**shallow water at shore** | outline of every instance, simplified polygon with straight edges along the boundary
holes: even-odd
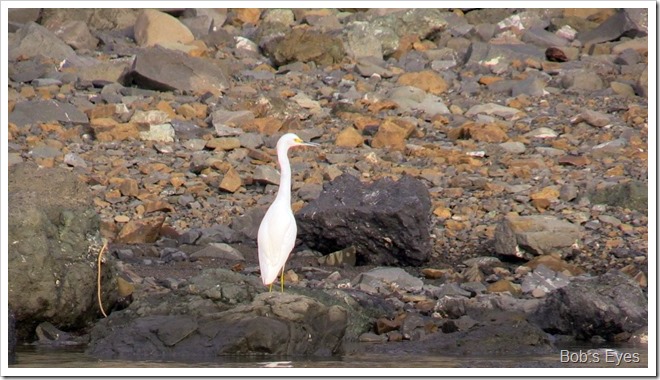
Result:
[[[481,357],[431,356],[403,354],[397,355],[395,360],[389,355],[357,354],[331,358],[252,356],[225,356],[213,361],[148,361],[102,360],[86,355],[83,348],[51,348],[24,346],[17,348],[17,361],[10,368],[127,368],[491,368],[648,368],[648,347],[620,347],[615,349],[620,358],[626,354],[629,362],[625,363],[626,359],[621,359],[617,366],[615,353],[607,354],[605,348],[583,347],[565,347],[554,355],[533,356]]]

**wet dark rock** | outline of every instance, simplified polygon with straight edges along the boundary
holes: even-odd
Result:
[[[587,340],[597,334],[611,342],[615,335],[624,332],[632,332],[648,324],[648,301],[639,287],[630,277],[617,270],[612,270],[600,276],[591,278],[574,278],[569,285],[557,290],[549,295],[545,302],[532,316],[532,321],[545,331],[554,334],[568,334],[573,335],[578,339]]]
[[[43,321],[48,321],[59,328],[67,330],[81,327],[99,316],[98,302],[96,297],[97,272],[96,265],[98,253],[101,247],[98,231],[99,222],[87,186],[78,180],[77,176],[64,169],[41,169],[31,164],[17,164],[10,167],[9,198],[9,238],[13,243],[9,251],[9,304],[15,314],[18,338],[22,340],[31,337],[36,326]],[[102,301],[106,308],[110,308],[117,298],[112,260],[102,266]]]
[[[394,345],[370,345],[363,348],[365,352],[392,355],[402,351],[409,353],[467,356],[480,355],[537,355],[554,353],[556,349],[545,332],[527,321],[523,314],[512,312],[489,311],[481,318],[468,320],[464,318],[451,321],[451,326],[445,326],[449,321],[445,322],[439,331],[422,336],[416,341],[404,341]],[[466,327],[472,325],[471,329]],[[462,330],[460,326],[467,329]]]
[[[529,259],[532,255],[536,256],[564,250],[570,247],[581,237],[581,231],[579,226],[552,216],[542,215],[532,215],[534,216],[508,217],[498,224],[495,233],[495,251],[501,255]]]
[[[31,100],[16,104],[15,108],[9,115],[9,121],[19,126],[34,124],[41,122],[48,122],[57,121],[65,123],[88,123],[89,120],[86,114],[73,105],[68,103],[64,103],[56,100]]]
[[[127,83],[134,83],[142,88],[163,91],[181,90],[199,93],[210,92],[216,94],[220,93],[229,87],[229,77],[226,69],[214,62],[201,58],[192,57],[180,52],[157,47],[142,49],[136,56],[130,71],[126,79]]]
[[[429,232],[430,224],[430,198],[427,188],[418,180],[406,175],[396,183],[389,179],[382,179],[370,184],[364,184],[357,178],[346,174],[340,176],[325,186],[319,198],[311,202],[296,214],[298,222],[299,238],[312,248],[324,253],[330,253],[351,246],[356,246],[358,253],[358,264],[370,263],[391,265],[399,263],[411,265],[418,265],[428,260],[431,244]]]
[[[53,346],[68,346],[85,344],[87,339],[85,336],[77,336],[59,329],[49,322],[42,322],[36,327],[35,332],[38,339],[36,343],[40,345]]]
[[[263,293],[255,297],[252,303],[239,306],[224,312],[197,316],[187,315],[155,315],[140,317],[123,325],[103,321],[96,325],[91,334],[91,343],[87,352],[91,355],[102,358],[146,359],[183,358],[207,359],[229,354],[313,355],[318,356],[329,356],[340,352],[347,323],[347,311],[339,306],[328,307],[309,297],[283,293]]]
[[[16,360],[16,349],[17,339],[16,322],[14,314],[10,307],[8,310],[8,322],[7,326],[8,336],[8,364],[14,364]]]
[[[648,208],[648,186],[642,182],[632,181],[621,184],[614,185],[601,190],[596,190],[590,194],[590,199],[593,204],[602,203],[607,204],[611,206],[618,207],[628,208],[640,211],[646,211]]]

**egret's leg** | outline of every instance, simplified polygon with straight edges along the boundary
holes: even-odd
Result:
[[[273,284],[271,283],[269,286],[269,292],[272,292],[272,288]]]
[[[284,266],[282,267],[281,278],[281,291],[283,294],[284,288]]]

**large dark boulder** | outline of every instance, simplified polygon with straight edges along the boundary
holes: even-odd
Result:
[[[347,311],[339,306],[327,306],[309,297],[284,293],[260,293],[251,303],[238,306],[223,312],[206,314],[150,315],[122,321],[120,312],[98,323],[92,330],[88,354],[103,358],[143,359],[209,359],[220,355],[243,354],[303,355],[326,356],[341,352],[343,339],[347,324]]]
[[[80,181],[74,173],[62,168],[40,168],[33,164],[18,164],[10,166],[8,178],[8,237],[10,242],[8,252],[8,302],[15,315],[18,340],[33,339],[35,327],[42,322],[47,321],[64,330],[81,328],[100,315],[97,297],[97,255],[100,249],[99,220],[94,208],[91,194],[85,184]],[[102,268],[102,300],[106,310],[110,310],[117,299],[115,272],[111,257],[106,255],[108,260]]]
[[[427,189],[421,181],[409,176],[403,176],[398,182],[385,177],[370,184],[363,183],[356,177],[344,174],[324,186],[323,193],[296,214],[299,238],[312,248],[324,253],[329,253],[352,246],[357,247],[357,264],[393,265],[420,265],[428,260],[432,248],[430,233],[431,200]]]
[[[648,326],[648,302],[641,289],[631,278],[617,270],[612,270],[600,276],[591,278],[574,278],[569,285],[555,291],[550,294],[543,305],[533,314],[531,320],[545,331],[554,334],[574,335],[578,339],[587,340],[594,336],[599,336],[611,341],[615,335],[624,332],[632,333],[640,328]]]

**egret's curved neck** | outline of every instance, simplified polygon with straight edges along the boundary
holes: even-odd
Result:
[[[280,170],[280,182],[276,200],[280,200],[290,204],[291,201],[291,170],[289,160],[287,155],[288,147],[278,147],[277,153]]]

